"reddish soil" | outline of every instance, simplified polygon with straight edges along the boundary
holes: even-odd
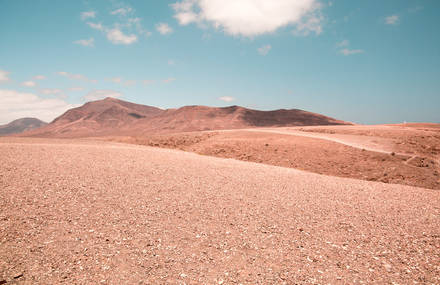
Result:
[[[252,131],[233,130],[235,131],[209,132],[197,132],[139,137],[111,138],[111,140],[158,147],[180,149],[206,155],[228,158],[294,168],[332,176],[346,177],[379,182],[401,184],[433,189],[440,189],[440,169],[435,157],[430,155],[426,148],[420,147],[426,144],[433,143],[435,147],[440,145],[433,136],[421,136],[414,134],[407,134],[401,137],[401,132],[395,135],[399,142],[404,140],[408,142],[405,148],[399,146],[403,145],[396,142],[396,153],[403,150],[408,151],[409,155],[391,154],[363,150],[327,140],[282,134]],[[312,131],[333,131],[321,127]],[[366,132],[361,133],[365,136],[370,134]]]
[[[386,138],[392,140],[394,149],[396,153],[399,152],[411,154],[419,156],[418,160],[422,160],[426,161],[431,160],[435,160],[440,164],[440,124],[417,123],[416,124],[373,126],[341,126],[337,128],[331,126],[323,127],[310,127],[300,128],[300,130],[307,132],[311,132],[337,134],[350,134],[373,137]]]
[[[72,140],[0,138],[0,276],[0,283],[5,284],[418,284],[440,284],[440,191],[320,175],[288,168],[205,156],[174,150],[87,140]],[[273,148],[272,144],[281,144],[281,137],[272,140],[266,136],[260,142],[270,144],[259,148]],[[231,140],[240,145],[240,134],[235,137],[225,137],[227,146]],[[250,143],[246,136],[243,143]]]

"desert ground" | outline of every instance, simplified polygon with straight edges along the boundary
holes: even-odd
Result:
[[[0,284],[316,284],[440,284],[440,194],[438,186],[438,129],[401,126],[379,127],[375,130],[344,126],[340,128],[327,127],[203,132],[136,138],[74,139],[0,138]],[[377,182],[373,181],[379,174],[388,177],[388,181]],[[126,140],[129,144],[103,140]]]
[[[271,128],[256,128],[248,129],[177,133],[136,137],[110,137],[100,138],[107,140],[189,151],[205,155],[236,159],[304,170],[320,174],[388,183],[400,184],[440,190],[440,124],[408,124],[406,125],[386,125],[368,126],[362,125],[340,126],[293,127]]]

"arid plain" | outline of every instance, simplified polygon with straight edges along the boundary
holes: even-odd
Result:
[[[68,112],[47,126],[18,136],[0,138],[0,229],[0,281],[4,284],[73,284],[306,284],[438,284],[440,280],[440,163],[440,126],[433,124],[415,124],[364,126],[350,124],[320,115],[296,110],[269,114],[237,107],[218,109],[195,107],[162,111],[112,99],[97,102]],[[280,122],[294,119],[295,123],[279,126]],[[146,122],[130,129],[138,119]],[[248,125],[265,121],[263,126]]]

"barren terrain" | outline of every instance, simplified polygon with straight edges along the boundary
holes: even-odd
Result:
[[[182,151],[86,140],[64,140],[1,138],[0,146],[0,282],[8,284],[164,284],[240,284],[292,284],[296,283],[367,284],[375,283],[386,284],[438,284],[440,273],[440,191],[320,175],[282,167],[204,156]]]
[[[295,168],[328,175],[415,186],[433,189],[440,189],[440,128],[428,124],[429,127],[419,128],[396,126],[328,126],[284,128],[258,128],[242,130],[228,130],[222,131],[181,133],[135,137],[116,137],[104,138],[111,140],[158,147],[174,148],[206,155],[229,158],[262,163],[279,166]]]
[[[218,107],[198,106],[200,105],[186,106],[175,109],[162,109],[150,106],[133,103],[113,98],[107,98],[103,100],[89,102],[80,107],[70,109],[46,126],[20,135],[28,137],[67,138],[76,138],[98,136],[145,135],[197,131],[229,129],[236,129],[256,127],[329,125],[337,125],[352,124],[346,122],[315,113],[297,109],[283,109],[268,111],[254,110],[238,106]]]

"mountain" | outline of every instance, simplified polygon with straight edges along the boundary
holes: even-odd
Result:
[[[87,103],[80,107],[69,110],[65,113],[43,128],[24,134],[28,136],[61,137],[82,137],[124,135],[145,135],[153,133],[165,133],[225,129],[232,129],[258,127],[294,126],[327,125],[339,125],[348,123],[318,114],[296,109],[289,110],[261,111],[249,109],[238,106],[233,106],[220,108],[203,106],[187,106],[176,109],[161,109],[154,107],[136,104],[112,98]]]
[[[0,136],[15,134],[21,133],[27,131],[39,128],[44,126],[48,124],[36,118],[22,118],[13,121],[5,125],[0,125]]]

